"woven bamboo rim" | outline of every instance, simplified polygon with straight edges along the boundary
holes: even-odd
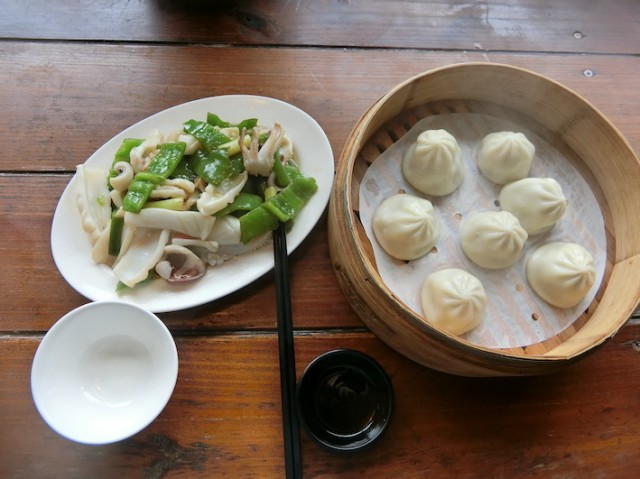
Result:
[[[470,376],[528,375],[549,373],[577,361],[612,337],[632,314],[640,300],[640,226],[636,219],[635,209],[640,203],[640,161],[618,130],[588,101],[556,82],[530,71],[506,65],[483,63],[469,63],[436,69],[412,78],[394,88],[379,100],[361,117],[348,138],[339,163],[329,209],[329,247],[339,284],[356,313],[373,332],[395,349],[420,364],[449,373]],[[385,285],[377,271],[371,245],[358,216],[359,183],[371,162],[425,116],[454,112],[479,112],[513,120],[539,135],[562,151],[584,176],[599,200],[604,218],[607,237],[607,264],[603,281],[594,301],[573,325],[548,340],[521,348],[493,349],[478,346],[427,324],[391,292]]]

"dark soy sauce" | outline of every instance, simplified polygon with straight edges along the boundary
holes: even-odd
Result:
[[[336,434],[347,435],[356,434],[367,428],[371,423],[379,401],[377,389],[362,371],[352,368],[333,370],[328,373],[319,385],[316,396],[316,413],[318,418],[328,430]]]

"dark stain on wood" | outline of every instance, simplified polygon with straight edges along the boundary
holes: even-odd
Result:
[[[209,445],[199,442],[192,443],[188,446],[183,446],[168,436],[161,434],[154,434],[150,436],[148,446],[154,451],[155,457],[152,462],[145,470],[145,479],[159,479],[165,477],[169,471],[174,471],[177,469],[188,469],[192,471],[203,471],[209,451]]]

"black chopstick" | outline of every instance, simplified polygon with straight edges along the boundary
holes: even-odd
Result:
[[[298,479],[302,477],[302,466],[300,437],[297,410],[295,399],[296,393],[296,379],[292,313],[286,238],[286,226],[281,222],[273,234],[274,242],[274,267],[276,286],[276,299],[281,388],[286,479]]]

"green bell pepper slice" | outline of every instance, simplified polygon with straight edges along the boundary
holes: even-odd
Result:
[[[277,184],[283,188],[288,186],[295,178],[302,176],[301,172],[295,163],[289,161],[287,164],[283,164],[277,151],[274,157],[274,163],[273,170],[275,174]]]
[[[134,180],[142,181],[146,181],[154,184],[155,185],[159,184],[163,182],[165,178],[160,175],[152,173],[148,171],[143,171],[139,172],[135,175]]]
[[[207,115],[207,123],[211,125],[219,128],[238,127],[241,132],[244,127],[248,130],[254,128],[257,124],[257,118],[252,118],[246,119],[242,121],[238,124],[233,124],[229,122],[223,120],[217,115],[213,113],[209,112]]]
[[[130,153],[132,149],[140,145],[144,140],[140,139],[130,138],[125,138],[118,149],[115,154],[111,167],[109,171],[108,179],[114,178],[118,176],[119,172],[115,169],[115,165],[120,162],[124,161],[125,162],[130,163]],[[109,182],[109,186],[111,190],[111,187]]]
[[[186,144],[181,142],[162,145],[158,154],[154,157],[146,171],[137,173],[128,190],[123,200],[123,209],[129,212],[138,213],[147,201],[155,186],[171,175],[183,157]]]
[[[224,150],[220,150],[206,151],[200,150],[191,155],[188,161],[188,167],[198,176],[202,178],[209,183],[218,186],[226,178],[230,177],[233,170],[229,157]]]
[[[124,225],[124,216],[114,214],[111,219],[109,235],[108,254],[112,256],[117,256],[120,252],[122,241],[122,233]]]
[[[184,198],[167,198],[167,199],[148,201],[144,204],[143,209],[150,208],[164,209],[168,210],[181,211],[184,209]]]
[[[290,184],[291,180],[289,173],[285,167],[282,163],[279,156],[277,152],[274,157],[274,162],[273,171],[275,174],[276,181],[278,185],[284,188]]]
[[[208,123],[191,119],[183,124],[183,128],[185,132],[194,136],[202,145],[206,150],[211,151],[216,150],[221,145],[230,141],[230,139],[216,128]]]
[[[256,208],[250,211],[239,218],[241,235],[241,241],[245,243],[269,231],[275,230],[280,222],[286,222],[291,220],[304,206],[317,190],[318,186],[314,178],[301,176],[292,180],[291,184],[269,199]]]
[[[134,178],[123,200],[123,208],[125,211],[137,213],[140,211],[148,199],[152,191],[155,187],[155,183],[144,180],[138,180]]]
[[[318,187],[315,179],[301,176],[292,180],[290,184],[264,204],[265,208],[276,217],[280,221],[285,222],[291,219],[300,212],[300,211],[317,190]]]
[[[114,157],[114,164],[118,162],[123,161],[130,162],[130,153],[132,149],[140,145],[145,140],[134,138],[125,138],[116,153]]]
[[[241,192],[230,204],[215,214],[217,217],[238,212],[247,212],[256,208],[262,204],[263,200],[261,196],[243,192]]]
[[[228,177],[233,178],[245,170],[244,165],[244,160],[242,155],[234,155],[229,158],[231,171]]]
[[[150,174],[156,175],[164,179],[168,178],[173,172],[182,158],[183,158],[186,145],[184,142],[179,142],[175,143],[169,143],[160,146],[160,150],[157,155],[153,158],[146,171]]]
[[[263,204],[241,216],[239,219],[240,225],[240,238],[242,243],[245,244],[257,237],[263,234],[276,229],[279,223],[278,219],[265,208]]]
[[[180,161],[169,178],[184,179],[194,182],[197,178],[197,174],[190,169],[189,162],[188,157],[185,156],[183,160],[184,161]]]

